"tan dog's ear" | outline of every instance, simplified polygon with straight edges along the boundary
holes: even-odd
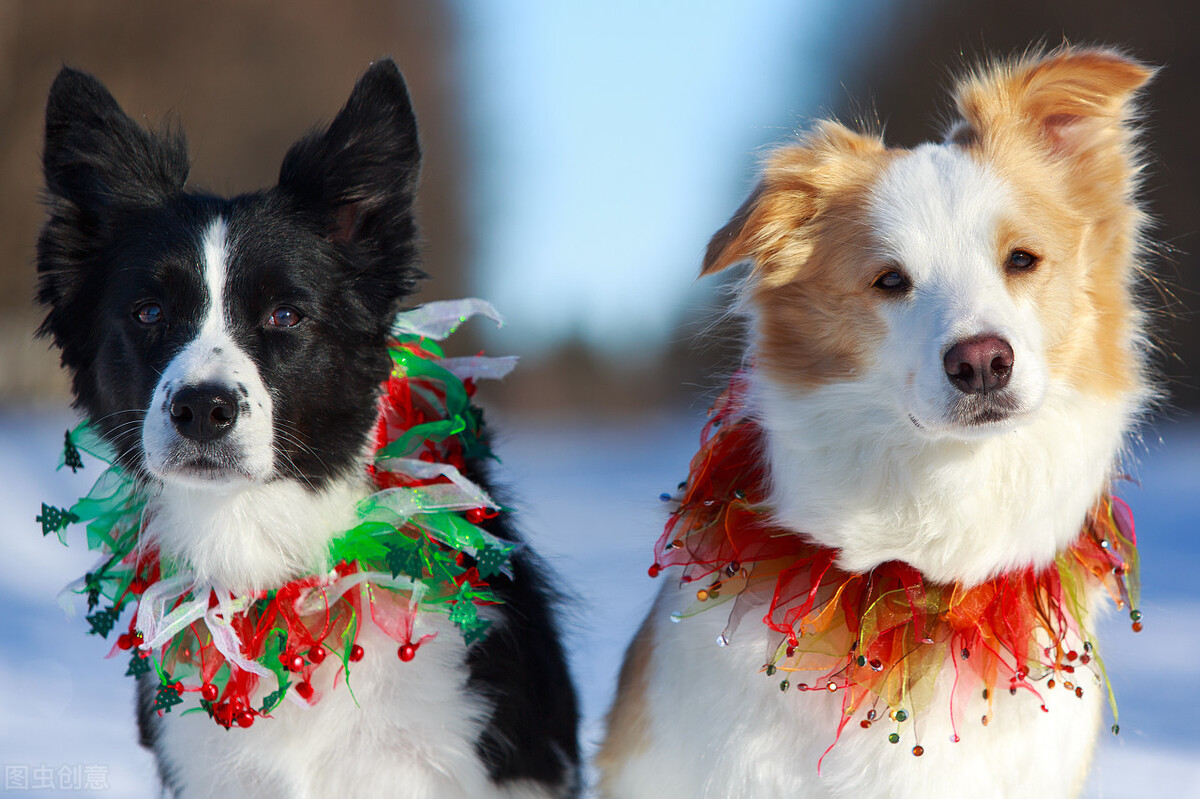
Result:
[[[791,274],[805,259],[809,246],[803,233],[838,188],[861,178],[864,166],[886,151],[879,137],[855,132],[835,122],[822,121],[798,143],[782,147],[771,153],[766,162],[761,181],[729,221],[709,241],[700,276],[713,274],[735,264],[749,260],[754,262],[756,272]]]
[[[746,233],[752,217],[755,213],[762,196],[766,190],[764,182],[760,182],[727,223],[712,236],[707,246],[700,276],[713,274],[750,257],[751,249]]]
[[[1058,157],[1075,157],[1105,146],[1122,147],[1125,138],[1118,134],[1133,114],[1132,97],[1153,75],[1153,70],[1116,52],[1104,49],[1077,49],[1065,47],[1046,55],[983,69],[962,80],[955,91],[956,104],[966,124],[957,127],[951,140],[966,144],[999,139],[1015,129],[1033,131]]]

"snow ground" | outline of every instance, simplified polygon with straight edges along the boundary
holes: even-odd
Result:
[[[0,756],[6,786],[14,795],[65,796],[89,793],[88,782],[107,785],[102,796],[153,797],[153,763],[136,744],[132,710],[132,681],[125,677],[123,659],[103,660],[111,644],[84,634],[83,620],[66,621],[53,599],[60,588],[92,565],[92,556],[41,538],[34,520],[42,502],[64,506],[86,491],[97,472],[93,467],[75,475],[53,472],[64,429],[73,422],[67,412],[9,411],[0,415],[0,601],[7,610],[0,618]],[[657,495],[682,479],[697,440],[700,418],[650,419],[624,424],[513,420],[501,425],[502,477],[513,486],[528,536],[559,576],[567,600],[563,615],[585,716],[583,739],[589,752],[596,746],[623,648],[647,608],[657,584],[645,575],[663,518]],[[1123,617],[1114,617],[1103,632],[1105,658],[1118,694],[1122,734],[1103,739],[1087,794],[1088,799],[1200,798],[1200,598],[1200,518],[1191,501],[1200,495],[1200,425],[1163,425],[1134,473],[1143,485],[1123,492],[1135,511],[1142,551],[1144,632],[1134,635]],[[22,775],[31,791],[16,789]]]

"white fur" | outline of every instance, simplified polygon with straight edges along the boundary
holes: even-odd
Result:
[[[997,260],[996,229],[1013,203],[1011,189],[985,166],[957,148],[927,143],[893,163],[875,186],[869,211],[873,233],[884,243],[880,260],[900,263],[915,287],[907,299],[882,305],[889,331],[870,376],[887,383],[880,386],[909,418],[928,431],[957,437],[972,436],[977,431],[955,423],[952,412],[963,395],[948,382],[943,366],[943,355],[958,341],[992,333],[1008,341],[1014,352],[1014,369],[1006,391],[1017,406],[1014,417],[1036,412],[1046,392],[1048,378],[1038,314],[1032,298],[1018,298],[1008,291]]]
[[[168,773],[176,774],[187,788],[177,794],[177,799],[244,797],[291,799],[321,799],[325,797],[405,797],[411,799],[542,798],[551,796],[542,789],[520,784],[499,788],[490,782],[473,746],[490,708],[485,698],[467,691],[466,650],[460,634],[443,614],[419,614],[416,634],[437,633],[409,663],[398,661],[396,644],[370,625],[364,626],[359,640],[365,651],[363,661],[353,664],[349,685],[338,671],[340,664],[332,655],[314,674],[312,681],[319,702],[306,708],[285,701],[269,719],[259,717],[251,728],[225,731],[203,714],[158,719],[159,749]]]
[[[356,523],[356,504],[370,491],[364,480],[336,481],[317,493],[292,480],[280,480],[260,485],[247,483],[215,489],[168,483],[147,503],[145,539],[159,545],[162,554],[195,572],[202,583],[210,582],[241,591],[269,589],[306,572],[325,572],[328,546],[334,534],[348,529]]]
[[[725,648],[715,644],[728,615],[719,607],[671,625],[669,614],[694,604],[694,586],[679,588],[671,572],[652,612],[654,647],[648,678],[650,688],[643,710],[648,744],[615,773],[606,795],[626,799],[780,799],[787,796],[808,799],[880,799],[1012,799],[1030,797],[1053,799],[1075,795],[1083,784],[1102,708],[1102,690],[1080,669],[1076,675],[1085,692],[1081,699],[1061,687],[1042,691],[1049,712],[1041,712],[1039,699],[1021,690],[1015,697],[1000,688],[987,727],[980,722],[988,704],[978,694],[961,711],[955,744],[947,705],[950,684],[943,679],[931,707],[898,726],[886,719],[886,708],[880,705],[882,719],[866,730],[858,725],[864,713],[855,715],[818,769],[818,760],[835,739],[842,698],[823,690],[800,692],[794,686],[805,678],[797,672],[787,694],[779,692],[780,674],[771,679],[759,672],[767,658],[766,636],[753,629],[758,617],[752,612]],[[895,746],[886,740],[889,733],[899,728],[902,738]],[[918,741],[925,750],[920,758],[911,753]]]
[[[801,390],[754,370],[747,402],[766,432],[774,521],[839,551],[840,566],[863,572],[889,560],[907,561],[934,581],[976,583],[1009,569],[1046,565],[1078,535],[1085,514],[1108,485],[1130,423],[1145,397],[1135,393],[1110,401],[1080,392],[1048,371],[1036,299],[1009,292],[996,253],[996,229],[1013,197],[1003,180],[955,147],[928,144],[895,161],[875,186],[868,218],[881,245],[880,259],[900,264],[914,286],[907,296],[883,303],[884,340],[853,379]],[[959,742],[952,743],[950,698],[953,670],[948,661],[931,705],[903,726],[899,745],[886,741],[896,725],[884,720],[860,729],[864,710],[855,715],[817,773],[817,761],[836,736],[842,697],[824,691],[780,693],[779,682],[759,673],[768,658],[768,631],[751,608],[727,647],[714,645],[729,616],[719,607],[670,625],[669,616],[694,604],[694,587],[680,586],[669,571],[651,616],[646,698],[641,714],[648,729],[607,777],[608,795],[625,799],[673,797],[875,797],[936,799],[1074,796],[1081,788],[1099,727],[1102,691],[1094,674],[1080,667],[1075,677],[1085,696],[1037,682],[1049,711],[1025,691],[1011,697],[1001,684],[988,726],[979,723],[988,706],[979,694],[957,712]],[[965,425],[954,412],[963,395],[948,381],[942,358],[956,342],[983,334],[1006,338],[1014,352],[1009,415],[996,423]],[[911,753],[918,741],[925,747],[922,758]]]

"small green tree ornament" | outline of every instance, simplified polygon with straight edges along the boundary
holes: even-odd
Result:
[[[148,673],[151,669],[149,658],[144,655],[136,649],[131,654],[131,658],[125,676],[139,677],[143,674]]]
[[[64,437],[63,465],[71,468],[73,472],[77,472],[84,465],[81,459],[80,451],[71,439],[70,430],[67,430]]]
[[[68,509],[55,507],[42,502],[41,507],[41,514],[34,519],[41,524],[43,537],[58,532],[68,525],[79,521],[80,517]]]
[[[152,709],[156,711],[170,712],[170,709],[174,706],[182,703],[180,683],[175,684],[161,683],[157,690],[154,704]]]
[[[99,610],[85,617],[91,626],[88,634],[95,634],[106,638],[117,620],[119,613],[114,606],[109,608]]]

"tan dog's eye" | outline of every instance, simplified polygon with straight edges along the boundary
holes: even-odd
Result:
[[[1036,267],[1040,260],[1037,256],[1027,251],[1018,249],[1011,252],[1008,257],[1006,264],[1006,268],[1011,271],[1017,272],[1028,271]]]
[[[872,283],[872,287],[888,293],[903,293],[908,291],[912,286],[911,282],[907,276],[901,271],[894,269],[889,269],[878,274]]]

